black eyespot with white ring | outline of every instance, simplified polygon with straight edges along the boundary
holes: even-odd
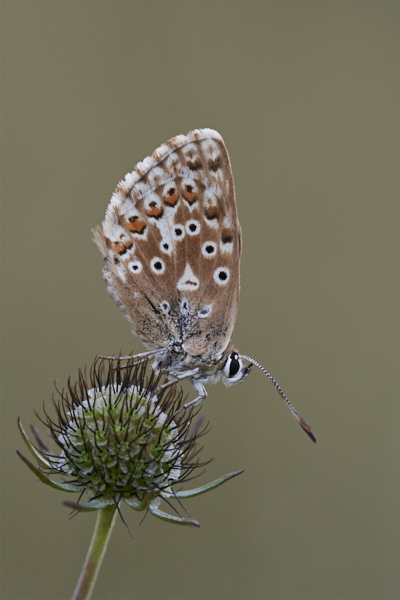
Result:
[[[160,310],[165,314],[169,314],[171,309],[170,305],[168,301],[165,300],[161,302],[159,306]]]
[[[160,243],[159,245],[160,249],[164,254],[171,255],[173,250],[173,245],[171,242],[171,241],[163,239]]]
[[[200,233],[200,222],[196,220],[191,220],[187,222],[186,226],[186,230],[187,234],[192,236],[197,235]]]
[[[205,258],[209,258],[214,257],[217,251],[217,245],[215,242],[211,241],[206,241],[202,246],[202,254]]]
[[[137,274],[141,272],[142,270],[142,264],[138,259],[131,261],[128,265],[131,272]]]
[[[157,257],[154,257],[151,261],[150,265],[153,272],[157,274],[161,274],[164,273],[165,269],[165,265],[164,261]]]
[[[198,315],[199,318],[205,318],[209,316],[211,314],[212,310],[212,305],[205,305],[199,310]]]
[[[230,274],[230,270],[226,267],[220,267],[215,270],[214,275],[214,280],[218,285],[222,286],[227,284],[229,280]]]
[[[180,225],[174,225],[172,232],[173,238],[178,241],[182,240],[185,236],[185,228],[184,226],[179,224]]]

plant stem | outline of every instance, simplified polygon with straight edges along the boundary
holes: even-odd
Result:
[[[107,546],[115,520],[117,512],[114,503],[98,511],[96,525],[83,567],[71,600],[89,600],[91,596],[101,565]]]

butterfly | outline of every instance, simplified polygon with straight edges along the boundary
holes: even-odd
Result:
[[[315,443],[316,439],[309,426],[297,412],[270,373],[251,357],[239,353],[231,342],[239,305],[239,285],[242,236],[237,214],[233,176],[228,153],[221,135],[215,129],[196,129],[185,135],[178,135],[160,146],[119,183],[112,197],[102,224],[95,232],[95,241],[104,257],[103,272],[108,291],[131,325],[133,331],[151,350],[134,356],[138,361],[154,357],[153,369],[167,374],[174,379],[190,378],[199,396],[190,404],[202,401],[207,395],[204,385],[221,379],[227,385],[238,384],[246,378],[252,365],[257,366],[273,384],[303,429]]]

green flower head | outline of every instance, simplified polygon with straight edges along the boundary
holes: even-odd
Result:
[[[166,514],[159,507],[163,499],[170,505],[170,499],[194,496],[216,487],[239,472],[226,475],[211,483],[190,491],[175,491],[175,487],[192,478],[196,469],[204,467],[209,461],[201,463],[198,457],[197,440],[206,432],[207,426],[199,430],[201,421],[197,417],[198,408],[184,405],[182,389],[172,382],[160,383],[160,378],[152,372],[147,376],[147,363],[135,364],[130,360],[122,366],[120,361],[97,359],[90,369],[88,378],[80,371],[77,383],[69,381],[66,390],[57,391],[58,399],[52,399],[57,418],[51,418],[47,412],[40,420],[49,430],[57,451],[50,451],[34,430],[35,444],[30,441],[19,420],[19,428],[25,442],[38,463],[38,468],[19,453],[20,457],[42,482],[62,491],[80,493],[79,503],[65,503],[79,511],[99,510],[113,503],[118,508],[121,500],[135,510],[147,510],[165,521],[198,526],[196,521]],[[54,474],[60,476],[57,481],[50,479]]]

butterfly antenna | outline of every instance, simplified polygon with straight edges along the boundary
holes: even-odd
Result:
[[[267,370],[256,361],[250,357],[240,354],[241,358],[246,360],[260,369],[272,383],[290,410],[292,414],[297,421],[301,427],[314,443],[318,441],[312,432],[311,428],[296,410],[283,391],[277,382]]]

